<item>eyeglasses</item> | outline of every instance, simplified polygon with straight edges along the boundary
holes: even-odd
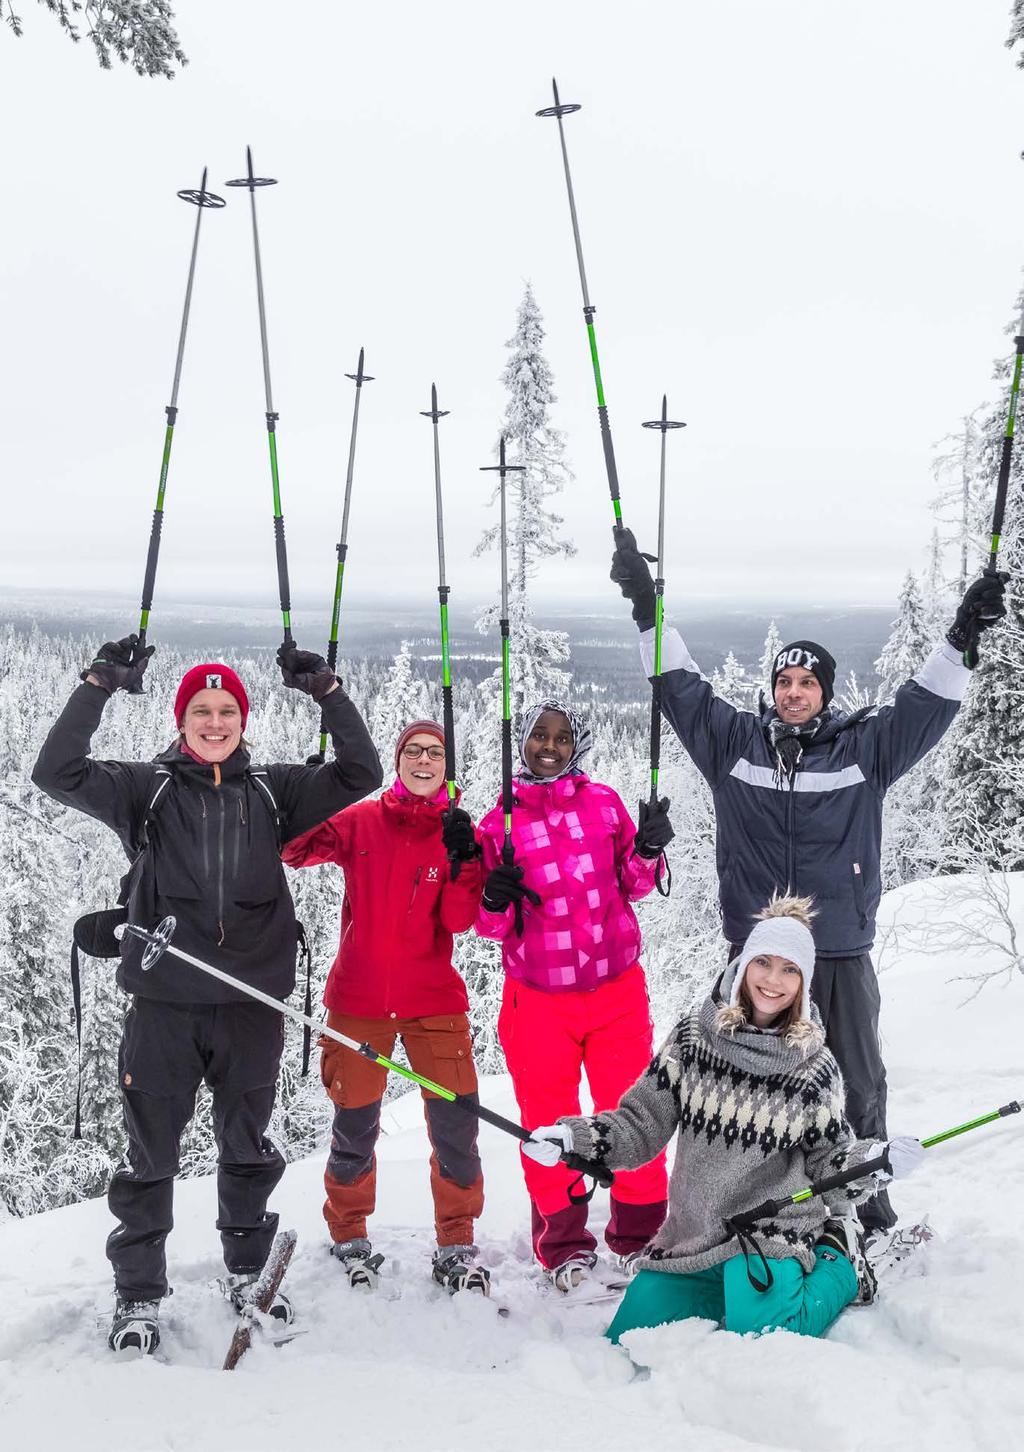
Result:
[[[445,758],[445,748],[440,745],[425,746],[418,743],[408,743],[402,749],[402,755],[412,760],[418,760],[425,752],[431,761],[439,761]]]

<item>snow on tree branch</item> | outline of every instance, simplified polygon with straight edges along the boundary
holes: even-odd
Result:
[[[139,76],[161,76],[172,80],[176,73],[175,66],[182,67],[189,64],[175,29],[173,7],[169,0],[38,0],[54,17],[71,40],[77,44],[81,39],[79,16],[84,20],[86,37],[92,42],[101,69],[111,69],[114,58],[132,68]],[[0,0],[0,14],[16,36],[23,35],[22,19],[14,11],[10,0]]]

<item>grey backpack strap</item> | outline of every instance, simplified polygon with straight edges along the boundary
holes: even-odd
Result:
[[[274,825],[277,848],[280,853],[284,838],[282,814],[269,781],[269,774],[266,768],[258,767],[252,767],[248,770],[247,775],[257,789],[270,810]]]

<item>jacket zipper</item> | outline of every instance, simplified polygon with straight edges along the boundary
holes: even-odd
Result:
[[[225,802],[223,793],[219,791],[221,784],[221,774],[218,764],[214,763],[214,786],[218,791],[219,820],[218,831],[218,923],[219,931],[218,946],[222,946],[225,939],[225,933],[223,920],[224,912],[224,879],[225,863],[224,859],[225,837]]]
[[[795,871],[795,841],[794,818],[795,788],[795,776],[797,768],[795,766],[790,776],[787,809],[787,893],[795,893],[797,889],[794,881]]]
[[[418,866],[415,873],[413,886],[406,914],[411,913],[420,882],[422,871],[422,866]]]
[[[233,877],[237,880],[238,873],[242,830],[246,822],[243,797],[239,797],[238,802],[239,824],[234,835],[233,866]]]

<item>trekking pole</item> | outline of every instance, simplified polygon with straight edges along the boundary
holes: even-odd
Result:
[[[256,189],[277,184],[276,179],[254,176],[251,148],[246,146],[247,176],[226,182],[227,187],[248,187],[250,196],[253,240],[266,407],[265,411],[273,491],[275,544],[284,644],[293,645],[290,612],[290,594],[286,545],[280,491],[276,437],[276,425],[279,415],[273,407],[262,272],[255,198]]]
[[[513,804],[510,682],[510,629],[508,597],[506,475],[512,472],[525,472],[525,466],[510,466],[506,464],[505,439],[502,435],[499,446],[499,465],[482,467],[481,472],[499,472],[500,488],[501,615],[499,620],[502,658],[502,717],[501,740],[502,778],[502,806],[504,822],[504,841],[502,849],[502,862],[508,866],[514,865],[515,856],[512,841],[512,810]],[[522,934],[522,903],[516,903],[516,929]]]
[[[788,1197],[766,1201],[752,1209],[732,1217],[725,1223],[729,1228],[748,1229],[758,1220],[776,1215],[787,1205],[800,1203],[864,1177],[877,1170],[891,1171],[887,1149],[882,1154],[824,1178]],[[923,1148],[927,1149],[1005,1117],[1022,1112],[1022,1103],[1015,1100],[997,1109],[920,1141]]]
[[[576,253],[583,299],[583,310],[587,331],[596,389],[599,420],[606,471],[614,515],[614,528],[621,528],[623,524],[617,471],[613,444],[603,386],[594,323],[595,306],[591,303],[587,283],[573,187],[562,118],[581,109],[578,103],[561,103],[556,80],[552,78],[554,104],[534,113],[539,117],[555,117],[557,121]]]
[[[1015,357],[1011,379],[1006,426],[1003,434],[990,537],[990,552],[983,574],[991,576],[996,575],[1012,461],[1016,419],[1024,354],[1024,311],[1022,311],[1015,340]],[[972,670],[978,664],[979,654],[976,640],[966,648],[963,656],[964,664]]]
[[[344,375],[355,382],[356,387],[353,410],[340,539],[337,548],[337,564],[330,633],[327,652],[327,662],[331,670],[335,670],[337,661],[339,621],[345,563],[347,555],[347,538],[353,477],[361,390],[363,383],[373,380],[373,376],[363,373],[364,351],[361,347],[356,373]],[[323,764],[325,760],[328,738],[325,720],[322,716],[318,753],[307,759],[307,765]]]
[[[171,940],[176,927],[176,918],[167,915],[152,932],[132,923],[118,925],[113,931],[120,941],[128,934],[147,944],[141,963],[142,971],[149,971],[166,952],[254,1000],[338,1043],[383,1068],[398,1075],[523,1142],[531,1140],[530,1131],[476,1102],[476,1095],[460,1095],[377,1052],[367,1043],[362,1043],[309,1016],[218,968],[174,946]],[[562,1153],[563,1162],[607,1188],[614,1182],[614,1175],[606,1167],[571,1153]]]
[[[446,783],[449,808],[455,806],[456,782],[454,723],[449,637],[448,603],[450,588],[446,581],[442,493],[439,450],[438,421],[450,413],[438,409],[436,384],[431,385],[431,409],[420,414],[432,420],[437,542],[439,579],[438,590],[442,663],[442,693]],[[451,858],[450,873],[453,881],[458,875],[462,863],[456,858]]]
[[[170,402],[165,408],[166,423],[164,444],[144,577],[138,635],[138,650],[144,649],[152,604],[162,528],[164,504],[174,430],[178,411],[177,402],[191,302],[201,221],[204,208],[219,209],[225,206],[224,198],[206,190],[207,171],[204,167],[199,190],[185,189],[176,192],[179,198],[196,206],[197,210]]]
[[[746,1261],[748,1280],[758,1292],[766,1292],[773,1283],[773,1273],[753,1232],[753,1226],[759,1220],[772,1218],[788,1205],[801,1203],[865,1177],[879,1169],[892,1174],[887,1145],[882,1154],[824,1178],[790,1196],[766,1201],[750,1210],[724,1220],[725,1229],[735,1236]],[[926,1149],[1001,1118],[1021,1112],[1022,1106],[1019,1101],[1013,1101],[997,1109],[919,1142]],[[751,1251],[760,1260],[765,1276],[762,1282],[750,1267]]]
[[[652,686],[650,741],[650,807],[657,808],[660,764],[662,693],[662,667],[661,663],[663,628],[665,497],[666,473],[666,435],[668,431],[686,427],[685,423],[667,420],[667,395],[663,395],[662,409],[660,419],[644,422],[642,426],[646,429],[657,429],[661,432],[657,562],[655,618],[654,663]],[[660,873],[656,879],[658,890],[665,896],[669,895],[672,873],[668,873],[668,887],[663,890]]]

